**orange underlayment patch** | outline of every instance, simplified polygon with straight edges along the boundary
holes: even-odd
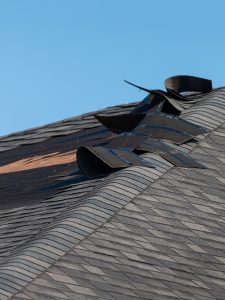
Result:
[[[58,152],[52,153],[48,155],[43,155],[39,156],[31,157],[13,162],[6,165],[0,167],[0,174],[7,173],[15,172],[38,168],[45,167],[62,164],[71,163],[75,161],[76,161],[76,151],[69,151],[71,152],[62,153],[64,154]]]

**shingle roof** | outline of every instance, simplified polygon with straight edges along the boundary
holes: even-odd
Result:
[[[101,178],[89,179],[80,174],[75,161],[59,160],[61,156],[68,158],[69,153],[75,157],[75,149],[81,145],[93,145],[114,134],[98,123],[91,114],[2,138],[0,142],[1,153],[0,182],[1,207],[0,232],[0,299],[197,299],[224,299],[225,287],[225,202],[224,197],[225,185],[225,88],[219,88],[205,94],[196,95],[199,101],[182,110],[181,118],[209,129],[208,133],[198,136],[198,142],[190,141],[180,146],[208,168],[204,169],[177,168],[157,154],[147,153],[143,155],[144,159],[154,165],[155,168],[135,166],[124,169]],[[106,113],[131,111],[137,104],[108,109]],[[47,166],[43,156],[51,154],[51,163]],[[37,160],[44,161],[44,167],[38,167]]]

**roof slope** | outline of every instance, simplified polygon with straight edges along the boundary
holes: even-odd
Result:
[[[34,171],[27,176],[33,181],[31,175],[38,179],[29,191],[22,190],[20,199],[16,196],[9,198],[4,183],[2,192],[4,197],[0,223],[1,237],[0,290],[1,299],[183,299],[224,299],[225,255],[224,247],[225,237],[225,204],[224,200],[225,180],[225,88],[221,88],[198,97],[202,99],[182,112],[182,118],[203,126],[209,129],[209,133],[198,137],[200,142],[189,142],[182,146],[185,151],[189,152],[207,167],[207,169],[197,169],[177,168],[156,154],[144,154],[145,159],[154,164],[156,168],[132,167],[122,170],[100,179],[85,180],[76,170],[76,163],[52,164],[52,173],[48,174],[48,167],[38,168],[12,172],[13,176],[17,175],[24,180],[24,173]],[[48,154],[52,152],[66,153],[75,150],[74,142],[75,136],[71,133],[70,143],[65,143],[69,131],[62,129],[59,143],[52,142],[53,138],[45,140],[45,146],[40,146],[44,141],[39,140],[45,129],[37,129],[37,143],[2,152],[5,165],[9,165],[15,157],[19,160],[30,157]],[[98,138],[103,139],[111,133],[100,126],[98,122]],[[5,138],[5,142],[14,145],[18,136]],[[94,144],[96,136],[91,131],[88,142]],[[26,144],[26,133],[20,135],[21,144]],[[76,120],[88,128],[92,128],[92,124],[86,125],[85,120]],[[60,147],[55,151],[55,145],[64,144],[63,151]],[[6,178],[10,173],[3,173],[0,178]],[[13,178],[9,178],[4,181],[9,184]],[[86,130],[75,133],[85,135]],[[38,181],[41,173],[45,179]],[[55,169],[58,175],[52,178]],[[38,194],[35,199],[29,197]],[[47,153],[48,145],[51,150]],[[29,150],[23,151],[24,147]]]

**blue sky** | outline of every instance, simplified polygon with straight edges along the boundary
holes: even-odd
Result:
[[[225,0],[187,0],[70,0],[0,0],[0,135],[34,127],[109,106],[140,100],[144,98],[145,94],[123,83],[123,78],[149,88],[163,88],[163,80],[171,75],[188,74],[212,79],[215,87],[225,85]]]

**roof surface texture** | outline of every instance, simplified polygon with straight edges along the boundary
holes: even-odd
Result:
[[[183,107],[180,118],[208,129],[208,132],[179,146],[184,151],[203,164],[206,168],[178,168],[154,152],[142,154],[141,158],[152,164],[154,168],[134,166],[120,170],[99,178],[88,178],[80,172],[76,162],[76,150],[81,146],[92,146],[113,137],[117,134],[106,128],[95,118],[93,113],[0,138],[0,299],[47,299],[79,299],[91,300],[104,299],[132,300],[141,299],[166,300],[174,299],[209,300],[225,298],[225,114],[225,87],[188,97],[198,99]],[[130,112],[137,107],[137,103],[110,108],[101,112],[107,115]],[[172,104],[176,99],[170,96]]]

